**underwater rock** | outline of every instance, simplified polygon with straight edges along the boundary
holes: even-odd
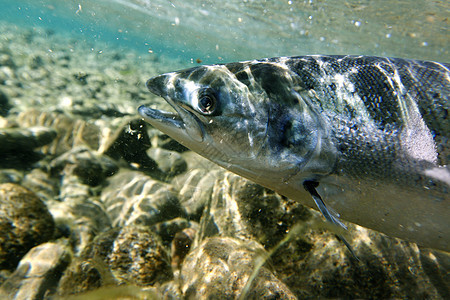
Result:
[[[58,196],[59,192],[59,181],[56,179],[49,176],[49,174],[38,168],[32,170],[27,174],[24,177],[21,184],[35,193],[39,197],[45,201],[51,200]]]
[[[85,259],[100,259],[105,262],[107,267],[107,256],[111,253],[114,242],[119,234],[120,234],[121,228],[118,227],[114,227],[98,234],[80,254],[78,258]]]
[[[58,198],[59,201],[53,201],[49,203],[49,208],[53,215],[59,229],[68,233],[74,242],[76,253],[82,251],[87,244],[100,232],[107,230],[111,227],[111,222],[106,212],[103,203],[97,198],[99,186],[104,182],[106,177],[112,175],[117,169],[115,162],[103,155],[98,155],[88,148],[84,147],[77,147],[60,156],[50,162],[50,173],[60,181],[60,186]]]
[[[176,233],[172,241],[171,248],[171,257],[172,269],[179,269],[184,259],[189,252],[194,242],[194,240],[197,230],[193,228],[186,228]]]
[[[39,82],[50,81],[52,76],[51,71],[46,67],[42,67],[38,68],[22,68],[17,70],[16,72],[18,77],[22,80],[28,82]]]
[[[78,257],[74,259],[62,276],[57,292],[59,296],[63,297],[94,290],[106,285],[118,285],[118,281],[112,274],[108,264],[107,257],[112,249],[114,241],[117,237],[120,231],[120,228],[114,228],[99,234],[83,248]]]
[[[29,167],[29,165],[41,159],[43,155],[37,152],[34,152],[34,149],[48,144],[54,140],[56,136],[56,132],[50,128],[42,127],[32,127],[28,128],[0,128],[0,155],[2,155],[2,159],[0,163],[0,167],[19,168]]]
[[[0,66],[0,84],[4,85],[5,86],[20,86],[20,82],[15,79],[16,75],[14,70],[10,67],[4,66]]]
[[[0,129],[0,152],[2,155],[5,153],[29,152],[31,150],[48,144],[54,140],[56,136],[56,132],[52,129],[44,127],[38,126],[39,127],[21,128],[4,128]]]
[[[36,69],[44,66],[47,62],[45,62],[43,58],[38,54],[36,54],[29,57],[28,56],[28,61],[27,65],[32,69]]]
[[[170,264],[170,260],[166,250],[162,245],[161,238],[147,228],[142,226],[126,226],[120,232],[114,242],[111,253],[108,254],[107,260],[113,274],[121,282],[125,282],[142,286],[153,285],[156,283],[162,283],[171,279],[173,275]]]
[[[308,240],[313,243],[312,247],[298,238],[283,245],[272,255],[273,264],[279,277],[300,298],[316,298],[399,299],[446,299],[449,294],[448,285],[446,279],[450,265],[450,255],[442,252],[418,248],[415,244],[388,237],[380,233],[348,223],[349,232],[345,235],[360,261],[354,259],[330,231],[321,232],[314,231],[309,234]]]
[[[182,294],[177,280],[176,279],[165,283],[158,287],[158,291],[159,297],[155,298],[156,299],[174,300],[181,299],[185,299]]]
[[[32,192],[19,185],[10,183],[0,184],[0,269],[13,269],[25,253],[33,247],[47,241],[53,237],[54,229],[55,226],[54,221],[45,204]]]
[[[86,198],[77,196],[69,198],[62,202],[57,201],[53,201],[48,204],[59,232],[58,233],[71,239],[76,254],[82,252],[85,248],[98,234],[111,228],[111,224],[102,204],[94,197],[88,197]]]
[[[97,150],[99,148],[101,137],[101,133],[99,128],[93,124],[80,119],[74,119],[62,113],[52,112],[42,112],[35,109],[20,112],[16,119],[17,123],[22,127],[43,126],[53,129],[56,133],[56,137],[54,141],[47,146],[41,148],[41,151],[46,154],[56,155],[60,155],[77,146],[86,146],[93,150]]]
[[[177,152],[163,149],[161,148],[151,148],[145,153],[157,163],[158,167],[167,177],[171,178],[182,173],[186,171],[187,167],[187,164],[183,157]]]
[[[75,258],[70,265],[65,271],[60,281],[56,294],[62,298],[99,289],[104,286],[110,286],[119,284],[114,278],[110,270],[104,261],[97,257],[92,258]]]
[[[206,239],[199,247],[194,249],[186,257],[180,273],[181,288],[184,298],[189,299],[237,299],[242,296],[245,299],[297,299],[287,286],[277,279],[268,267],[263,266],[258,270],[256,275],[249,287],[248,291],[244,296],[242,294],[247,283],[261,259],[265,258],[267,254],[261,245],[253,241],[214,237]]]
[[[141,57],[134,54],[125,56],[120,60],[112,59],[115,51],[100,53],[96,51],[90,52],[85,50],[95,46],[93,44],[56,34],[49,36],[42,36],[35,32],[29,34],[21,32],[12,37],[6,38],[0,47],[0,79],[0,84],[6,83],[8,94],[19,93],[20,100],[15,103],[15,111],[22,112],[33,107],[49,112],[62,110],[72,115],[78,115],[88,120],[104,118],[119,118],[125,115],[136,115],[136,104],[148,99],[148,94],[142,86],[149,72],[155,72],[151,60],[143,61]],[[2,32],[17,32],[17,28],[3,27]],[[31,40],[26,43],[22,36],[29,36]],[[13,59],[14,65],[9,62]]]
[[[91,186],[96,186],[102,183],[106,177],[112,176],[118,169],[117,164],[111,159],[103,155],[96,155],[93,151],[86,147],[76,147],[51,161],[50,166],[52,174],[64,174],[63,176],[73,175],[78,177],[82,183]]]
[[[164,246],[170,248],[172,270],[179,270],[184,259],[187,254],[194,245],[195,239],[199,226],[199,224],[194,221],[189,221],[183,218],[176,218],[171,220],[158,223],[149,228],[160,236]]]
[[[21,171],[13,169],[0,169],[0,184],[3,183],[14,183],[18,184],[22,181],[23,177],[23,173]]]
[[[0,128],[12,127],[10,125],[9,127],[9,123],[8,119],[4,118],[5,117],[0,116]]]
[[[10,270],[2,269],[4,270],[0,270],[0,286],[10,277],[12,272]],[[0,294],[1,296],[1,291]],[[0,288],[1,290],[1,286]]]
[[[141,169],[145,171],[154,172],[159,171],[156,162],[149,158],[145,151],[150,147],[149,138],[146,129],[147,126],[143,120],[134,118],[130,120],[126,120],[109,139],[103,147],[104,149],[103,153],[117,160],[122,159],[130,163],[134,163]]]
[[[93,239],[99,233],[105,231],[111,228],[111,223],[102,203],[101,203],[91,187],[82,183],[80,179],[76,176],[68,174],[68,176],[62,176],[60,192],[58,199],[60,201],[49,201],[48,204],[49,209],[55,220],[59,233],[65,236],[70,237],[73,243],[75,253],[82,251]]]
[[[55,291],[62,273],[69,264],[71,259],[70,248],[64,245],[55,243],[45,243],[31,249],[21,260],[17,268],[7,280],[0,286],[0,295],[8,299],[26,300],[27,299],[43,299],[46,295],[51,294]]]
[[[171,269],[168,255],[158,236],[146,227],[133,225],[122,228],[114,228],[108,231],[99,234],[81,254],[79,258],[74,261],[65,273],[62,279],[58,292],[59,295],[65,295],[74,294],[91,290],[107,285],[115,285],[128,284],[140,286],[147,286],[165,282],[171,279],[173,275]]]
[[[133,224],[144,225],[148,226],[177,217],[182,217],[186,215],[181,207],[177,197],[178,193],[171,185],[155,180],[137,171],[132,171],[122,170],[109,179],[109,184],[102,190],[101,199],[105,206],[113,226],[123,226]]]
[[[9,99],[7,95],[5,94],[0,90],[0,116],[4,117],[5,116],[7,115],[12,106],[11,105],[9,102]]]
[[[210,201],[212,192],[216,182],[219,178],[223,178],[223,173],[226,172],[222,169],[214,168],[212,170],[196,169],[191,169],[187,172],[172,179],[171,183],[174,187],[179,189],[179,198],[181,206],[185,209],[190,218],[194,220],[200,220],[200,218],[203,213],[205,207]]]
[[[165,246],[169,247],[176,234],[177,233],[187,228],[195,228],[196,231],[198,227],[198,223],[186,219],[184,218],[179,217],[166,221],[160,222],[150,227],[152,231],[158,234],[161,238]]]
[[[7,53],[0,53],[0,66],[4,66],[12,68],[16,68],[16,64],[15,64],[13,59],[11,55]]]
[[[296,202],[283,197],[257,184],[230,172],[224,172],[222,176],[217,178],[215,183],[210,201],[202,217],[200,224],[199,240],[218,234],[222,236],[226,236],[244,239],[251,238],[255,239],[266,247],[272,247],[283,238],[288,228],[298,222],[303,222],[308,220],[311,216],[310,210]]]

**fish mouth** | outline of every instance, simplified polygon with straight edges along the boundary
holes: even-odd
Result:
[[[171,90],[174,90],[174,82],[176,79],[174,73],[169,73],[154,77],[148,80],[146,85],[150,92],[165,99],[174,109],[176,113],[155,109],[142,105],[138,109],[138,113],[150,124],[173,138],[179,142],[186,145],[190,142],[202,142],[204,138],[204,129],[199,119],[191,112],[183,107],[183,99],[178,100],[173,98],[169,95]]]
[[[158,128],[165,125],[171,127],[176,127],[180,129],[184,129],[184,124],[182,120],[178,115],[178,114],[146,107],[145,105],[138,106],[138,113],[148,122],[154,126]],[[165,130],[160,129],[163,131]]]

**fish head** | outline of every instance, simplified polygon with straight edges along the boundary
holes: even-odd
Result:
[[[146,121],[187,147],[223,167],[266,186],[272,187],[274,181],[284,183],[306,166],[319,149],[322,134],[317,114],[310,110],[299,94],[289,70],[272,64],[247,62],[195,67],[190,69],[160,75],[148,80],[147,87],[151,92],[164,98],[174,109],[176,114],[141,106],[138,111]]]

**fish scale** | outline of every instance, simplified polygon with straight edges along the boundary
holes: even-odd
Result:
[[[363,56],[313,56],[281,57],[226,64],[203,66],[157,76],[146,82],[149,90],[165,99],[177,112],[172,114],[141,106],[138,111],[146,121],[197,153],[230,170],[290,198],[321,211],[327,221],[345,228],[339,218],[397,237],[416,242],[423,246],[450,251],[449,198],[450,174],[447,164],[449,160],[448,139],[449,134],[448,111],[448,97],[450,90],[449,64],[394,58]]]

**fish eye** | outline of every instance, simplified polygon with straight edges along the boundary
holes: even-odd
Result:
[[[198,110],[205,115],[211,115],[216,112],[217,104],[217,99],[214,90],[210,88],[205,88],[198,91]]]

